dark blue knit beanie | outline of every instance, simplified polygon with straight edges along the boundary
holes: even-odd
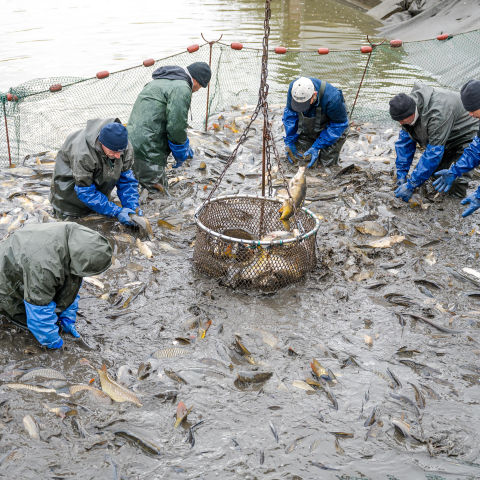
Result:
[[[115,152],[119,152],[125,150],[128,145],[128,133],[126,127],[119,123],[115,122],[114,123],[110,123],[104,126],[101,130],[98,138],[101,144],[107,148]]]
[[[469,112],[473,112],[480,109],[480,81],[476,80],[469,80],[461,89],[461,98],[464,108]]]

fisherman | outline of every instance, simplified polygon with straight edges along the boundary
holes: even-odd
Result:
[[[0,314],[5,316],[12,322],[31,331],[40,343],[50,348],[60,348],[64,344],[59,334],[59,325],[67,332],[79,338],[75,325],[79,299],[78,293],[84,277],[100,274],[111,266],[112,249],[108,240],[98,233],[88,228],[72,222],[56,222],[58,223],[30,224],[16,231],[0,245]]]
[[[400,93],[390,100],[390,114],[393,120],[398,121],[402,127],[395,147],[397,156],[396,161],[397,183],[398,187],[395,191],[395,196],[406,202],[412,197],[414,190],[422,185],[436,172],[448,168],[460,158],[465,148],[472,140],[478,127],[478,120],[469,116],[463,107],[461,99],[458,93],[417,83],[415,83],[410,95]],[[451,186],[450,193],[458,197],[465,197],[468,186],[468,181],[465,175],[455,179]],[[425,150],[407,181],[407,177],[417,148],[417,144]]]
[[[465,149],[461,158],[453,165],[448,169],[438,171],[435,175],[440,177],[433,184],[438,191],[443,192],[448,192],[454,184],[456,179],[466,173],[472,170],[480,165],[480,128],[470,145]],[[461,87],[460,94],[464,109],[468,112],[470,116],[480,120],[480,81],[476,80],[471,80]],[[476,191],[461,201],[462,205],[470,204],[462,214],[464,218],[480,208],[480,186]]]
[[[291,82],[288,90],[286,107],[283,116],[283,122],[285,129],[284,143],[285,142],[287,158],[290,163],[296,163],[302,157],[308,161],[308,168],[314,167],[318,160],[318,165],[329,166],[338,164],[340,151],[344,144],[349,131],[347,111],[342,91],[323,80],[313,78],[301,77]]]
[[[132,146],[128,139],[128,132],[117,117],[107,119],[95,119],[87,121],[86,128],[70,134],[57,154],[50,195],[50,201],[54,208],[56,216],[64,219],[69,216],[76,217],[87,215],[93,211],[109,217],[116,217],[122,224],[133,225],[129,217],[130,212],[143,215],[139,207],[138,182],[132,172],[134,158]],[[116,185],[122,208],[110,201],[110,195]]]
[[[187,158],[192,158],[194,153],[190,146],[187,136],[188,118],[188,112],[190,108],[192,93],[208,86],[211,76],[211,70],[208,64],[201,62],[196,62],[185,68],[177,66],[165,66],[159,68],[152,73],[153,80],[146,85],[140,93],[133,107],[127,126],[135,154],[134,172],[141,185],[151,192],[168,190],[168,184],[165,172],[168,157],[171,152],[175,160],[174,168],[180,167]]]

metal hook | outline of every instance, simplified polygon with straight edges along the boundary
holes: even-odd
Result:
[[[201,35],[204,41],[210,45],[214,45],[212,44],[217,43],[222,39],[223,35],[222,33],[220,37],[218,40],[212,41],[207,41],[203,35],[203,33],[201,33]]]

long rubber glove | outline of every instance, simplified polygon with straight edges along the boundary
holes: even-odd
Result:
[[[396,197],[401,199],[405,202],[409,201],[413,194],[414,190],[409,187],[408,186],[408,182],[399,186],[395,191],[395,195]]]
[[[317,152],[322,149],[326,148],[336,143],[337,141],[345,131],[349,123],[347,119],[345,122],[339,123],[335,123],[331,122],[325,129],[320,132],[319,136],[312,145],[311,149],[313,148],[317,150]],[[307,155],[307,153],[304,154]],[[313,154],[312,157],[313,160]]]
[[[480,187],[478,188],[476,192],[468,196],[460,202],[463,205],[469,204],[469,207],[462,212],[462,217],[465,217],[470,215],[478,209],[480,208]]]
[[[310,161],[308,165],[308,168],[310,168],[314,166],[318,159],[319,153],[319,149],[315,148],[315,142],[312,147],[304,153],[304,157],[311,155],[311,157]]]
[[[397,178],[396,185],[399,186],[400,186],[407,182],[407,175],[401,174],[404,172],[397,172]]]
[[[87,187],[80,187],[75,185],[74,189],[79,199],[92,210],[100,214],[108,216],[113,218],[118,216],[122,209],[112,202],[109,202],[107,197],[96,189],[95,185],[93,183]]]
[[[79,338],[80,336],[76,330],[75,326],[79,300],[80,300],[80,295],[77,295],[73,303],[66,309],[60,314],[58,318],[62,327],[64,331],[69,333],[73,335],[74,337]]]
[[[286,150],[287,159],[291,164],[298,163],[298,159],[299,159],[304,156],[298,153],[298,152],[295,144],[285,144]]]
[[[129,214],[135,214],[135,211],[131,209],[127,208],[122,208],[118,215],[117,214],[117,218],[122,224],[134,226],[136,224],[130,219]]]
[[[299,114],[290,109],[285,107],[282,119],[284,126],[285,130],[285,134],[284,141],[286,146],[295,145],[296,142],[299,136],[297,133],[298,125]]]
[[[420,158],[416,167],[412,173],[407,183],[408,186],[412,191],[423,184],[427,179],[431,177],[433,173],[440,163],[444,154],[445,146],[433,146],[428,143],[426,150]]]
[[[56,303],[52,301],[47,306],[39,306],[30,304],[24,300],[24,304],[26,309],[27,321],[27,326],[41,344],[46,346],[51,349],[56,348],[61,348],[63,344],[63,341],[59,335],[59,329],[56,323],[57,321],[57,316],[55,312]]]
[[[415,154],[416,148],[416,143],[404,130],[400,130],[399,137],[395,144],[396,156],[397,154],[396,163],[397,179],[406,178],[410,169]]]
[[[440,192],[448,192],[451,187],[457,176],[448,169],[442,169],[433,175],[441,177],[432,183],[436,190]]]
[[[473,140],[470,144],[464,151],[463,155],[455,164],[450,167],[449,171],[459,177],[464,173],[468,172],[480,165],[480,140],[479,136],[475,136]]]
[[[193,150],[189,147],[189,139],[187,138],[186,142],[182,145],[177,145],[172,143],[168,141],[169,146],[176,161],[172,168],[177,168],[181,166],[187,158],[192,158],[194,154]]]
[[[123,208],[128,208],[134,210],[135,212],[138,207],[138,215],[142,216],[143,212],[139,208],[138,180],[135,177],[131,169],[125,172],[122,172],[118,181],[116,185],[117,189],[117,193]]]

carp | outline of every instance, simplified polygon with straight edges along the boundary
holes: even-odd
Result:
[[[299,169],[295,176],[289,181],[288,185],[291,198],[286,199],[279,211],[281,214],[280,220],[283,224],[286,230],[290,231],[290,224],[289,220],[294,213],[294,208],[299,209],[303,203],[305,198],[307,189],[306,180],[306,167],[299,167]]]

